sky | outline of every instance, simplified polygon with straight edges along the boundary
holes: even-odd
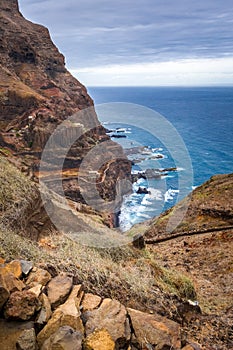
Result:
[[[87,86],[198,86],[233,85],[233,0],[119,0],[115,1],[109,0],[19,0],[20,10],[25,17],[34,22],[42,24],[49,28],[52,39],[61,52],[65,55],[67,68],[83,83]]]

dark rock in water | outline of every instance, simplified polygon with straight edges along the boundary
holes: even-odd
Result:
[[[111,138],[125,138],[128,136],[125,135],[120,135],[122,134],[117,135],[119,134],[115,134],[111,135]]]
[[[137,191],[137,194],[151,194],[150,190],[149,192],[148,189],[144,187],[143,189],[143,187],[139,187]]]
[[[175,167],[170,167],[172,168],[156,169],[146,169],[145,171],[137,173],[138,174],[131,174],[132,182],[136,182],[140,179],[142,178],[145,179],[159,179],[163,176],[167,176],[169,171],[170,172],[177,171],[177,168]],[[142,160],[133,160],[132,163],[132,165],[134,165]]]

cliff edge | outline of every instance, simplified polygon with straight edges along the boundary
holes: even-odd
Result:
[[[58,191],[57,184],[62,178],[65,196],[69,199],[87,205],[86,201],[83,199],[78,182],[78,171],[84,157],[97,145],[106,142],[105,155],[108,161],[104,162],[98,170],[96,181],[100,197],[108,201],[115,200],[117,181],[125,178],[130,180],[131,164],[126,158],[121,147],[109,139],[99,121],[95,112],[92,100],[88,94],[86,88],[67,71],[64,57],[58,50],[51,40],[48,29],[25,19],[19,11],[17,0],[11,1],[0,0],[0,28],[1,32],[0,43],[0,145],[3,149],[3,153],[11,156],[12,161],[24,171],[36,177],[47,175],[45,181],[53,179],[53,190]],[[41,155],[45,145],[50,136],[60,123],[64,124],[64,129],[55,147],[56,151],[52,150],[52,155],[47,166],[46,174],[38,174]],[[110,226],[116,225],[115,214],[109,212],[110,218],[105,221]],[[63,169],[65,174],[57,175],[57,164],[64,161]],[[97,157],[93,157],[90,169],[96,169]],[[130,190],[130,185],[122,189],[121,196]],[[75,134],[79,135],[73,142],[72,138]],[[70,118],[66,126],[64,121]],[[66,150],[70,140],[71,146]],[[61,154],[65,156],[61,161]]]

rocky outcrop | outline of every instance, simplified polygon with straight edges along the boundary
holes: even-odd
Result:
[[[158,350],[167,348],[177,350],[181,349],[180,334],[181,329],[179,324],[155,313],[151,314],[127,308],[118,301],[111,299],[103,299],[99,296],[88,293],[84,293],[82,285],[73,285],[71,279],[63,273],[44,283],[44,287],[33,279],[34,287],[28,290],[26,286],[30,285],[33,275],[37,268],[35,266],[29,275],[20,276],[25,287],[22,291],[5,294],[0,288],[0,298],[3,302],[0,309],[1,314],[6,318],[0,320],[0,345],[5,349],[34,350],[69,350],[130,350],[145,350],[151,347]],[[54,295],[59,295],[59,303],[52,304],[53,310],[51,312],[51,290]],[[3,267],[7,270],[13,265],[18,267],[22,263],[16,260],[12,263],[5,263]],[[46,275],[39,268],[40,276]],[[38,291],[37,295],[33,293],[33,289]]]
[[[100,196],[107,201],[115,199],[117,181],[123,178],[130,180],[131,165],[124,155],[120,146],[112,142],[99,122],[93,106],[93,101],[87,93],[86,88],[71,75],[65,67],[65,59],[52,42],[48,30],[42,26],[26,20],[19,11],[17,1],[0,0],[0,27],[1,32],[0,47],[0,146],[7,148],[17,156],[17,164],[27,172],[38,176],[39,162],[41,154],[48,139],[58,125],[63,125],[58,138],[54,138],[56,153],[53,148],[52,156],[48,161],[47,168],[53,179],[52,190],[57,190],[57,183],[62,177],[61,173],[56,179],[57,166],[62,156],[64,161],[63,170],[67,172],[63,180],[65,196],[70,199],[85,204],[86,202],[81,194],[80,187],[78,183],[78,169],[83,159],[95,146],[107,141],[105,152],[112,164],[101,164],[99,175],[101,180],[96,179]],[[109,218],[108,225],[114,226],[114,216]],[[92,163],[94,170],[97,159],[93,156]],[[130,185],[127,189],[123,187],[121,195],[129,191]],[[75,173],[69,174],[69,169],[76,169]],[[48,174],[46,170],[46,181],[48,179]],[[69,122],[64,121],[69,117]],[[45,174],[40,174],[42,178]]]
[[[233,174],[226,175],[217,175],[212,177],[211,179],[195,189],[191,194],[180,202],[178,204],[151,221],[149,226],[144,236],[146,243],[154,243],[168,239],[196,234],[202,234],[210,232],[217,232],[225,229],[229,230],[233,230]],[[177,222],[179,223],[177,227]]]

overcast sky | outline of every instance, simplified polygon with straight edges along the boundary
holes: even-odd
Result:
[[[107,85],[233,85],[233,0],[116,0],[19,0],[20,10],[25,17],[33,21],[44,25],[49,28],[53,40],[61,52],[65,55],[67,67],[79,80],[88,86]]]

